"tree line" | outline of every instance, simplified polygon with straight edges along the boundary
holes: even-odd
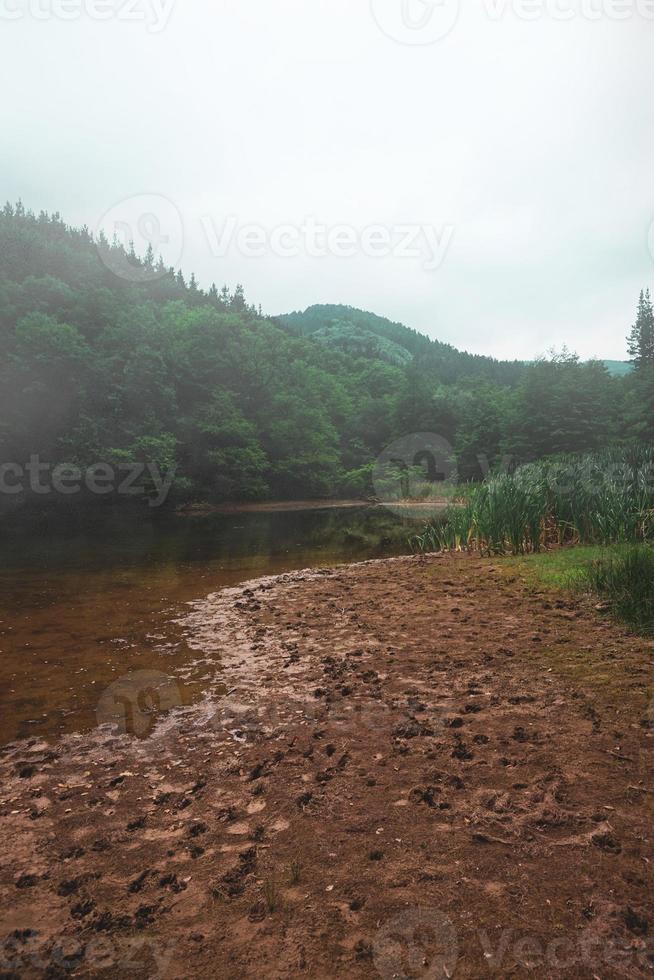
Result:
[[[143,259],[115,243],[96,240],[88,230],[68,227],[59,214],[34,214],[20,205],[6,205],[0,214],[0,463],[25,462],[31,455],[84,467],[103,461],[117,465],[151,462],[164,470],[176,469],[171,501],[366,496],[372,492],[371,473],[374,460],[389,442],[410,432],[436,432],[451,442],[462,479],[480,478],[480,456],[492,467],[508,454],[524,462],[559,453],[591,451],[613,444],[650,441],[654,436],[654,318],[648,292],[642,295],[628,347],[636,369],[623,378],[612,377],[601,362],[584,363],[566,352],[528,364],[472,356],[375,315],[343,306],[319,307],[273,319],[248,303],[242,287],[205,289],[148,253]],[[103,248],[145,275],[121,278],[102,254]]]

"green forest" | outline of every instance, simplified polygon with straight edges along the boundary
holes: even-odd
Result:
[[[271,318],[246,300],[242,287],[202,290],[193,276],[168,268],[150,252],[144,258],[65,223],[58,214],[33,214],[19,202],[0,211],[0,367],[2,463],[25,465],[31,457],[84,469],[102,462],[121,468],[148,462],[175,474],[169,503],[371,496],[372,462],[391,440],[415,432],[436,432],[452,445],[461,481],[478,480],[505,458],[524,463],[559,454],[590,452],[654,439],[654,319],[649,293],[641,294],[635,324],[615,323],[634,369],[622,363],[582,362],[567,350],[531,363],[505,362],[466,353],[373,314],[337,304]],[[136,271],[129,279],[114,274],[117,259]],[[30,496],[29,490],[11,498],[12,506]]]

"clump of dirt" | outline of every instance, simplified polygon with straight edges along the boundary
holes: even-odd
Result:
[[[427,555],[256,580],[196,602],[185,624],[189,644],[219,663],[225,696],[173,715],[144,742],[102,730],[50,744],[35,739],[6,746],[1,757],[0,975],[12,976],[253,977],[533,976],[562,977],[651,976],[653,967],[652,727],[643,725],[653,684],[654,646],[566,601],[556,602],[507,578],[497,561]]]

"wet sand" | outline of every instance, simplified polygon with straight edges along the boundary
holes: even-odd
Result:
[[[654,917],[652,869],[654,645],[615,626],[581,602],[529,588],[501,561],[426,555],[273,576],[222,591],[194,604],[179,626],[207,672],[206,697],[202,703],[175,709],[155,724],[150,706],[159,698],[175,703],[175,676],[156,691],[156,680],[137,679],[115,708],[124,727],[147,738],[98,729],[88,735],[14,743],[1,753],[0,947],[5,973],[18,976],[98,976],[128,972],[133,977],[306,977],[511,976],[586,977],[651,976]]]

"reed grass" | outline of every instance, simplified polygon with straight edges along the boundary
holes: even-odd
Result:
[[[465,489],[465,500],[448,506],[441,519],[427,523],[422,532],[411,538],[415,550],[477,550],[489,554],[523,554],[537,552],[549,543],[599,544],[642,543],[654,540],[654,449],[647,447],[630,448],[593,454],[555,458],[520,466],[515,471],[494,474],[481,484]]]
[[[635,545],[626,547],[590,562],[581,571],[580,584],[585,583],[588,588],[606,601],[612,613],[639,632],[649,634],[654,633],[654,548],[649,545]]]

